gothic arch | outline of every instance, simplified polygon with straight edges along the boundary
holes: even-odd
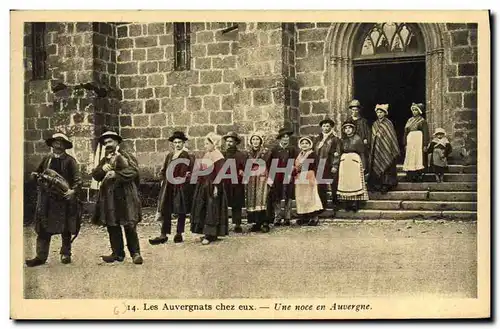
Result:
[[[331,116],[339,123],[345,118],[347,105],[353,96],[353,60],[356,43],[362,42],[361,35],[368,23],[333,23],[328,33],[325,51],[325,56],[328,62],[327,77],[327,96],[330,101],[332,110]],[[444,52],[441,28],[439,24],[429,23],[414,23],[422,34],[425,45],[426,69],[426,100],[427,118],[431,127],[443,125],[449,119],[445,117],[443,109],[444,65]]]

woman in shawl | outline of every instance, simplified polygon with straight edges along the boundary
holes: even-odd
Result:
[[[307,137],[302,137],[299,141],[300,152],[295,160],[293,173],[294,177],[296,207],[297,213],[300,218],[297,222],[299,224],[306,224],[310,226],[315,226],[319,223],[318,214],[324,210],[322,202],[318,192],[318,186],[316,178],[317,162],[317,157],[312,148],[313,147],[313,143],[311,139]]]
[[[355,212],[359,209],[360,201],[364,201],[368,200],[368,193],[366,188],[365,177],[366,160],[365,153],[365,146],[360,136],[356,134],[356,126],[355,122],[348,120],[342,124],[343,136],[341,146],[341,154],[339,170],[339,183],[337,193],[338,199],[345,201],[347,211],[351,210]]]
[[[246,206],[248,217],[247,221],[254,224],[251,229],[252,232],[262,231],[264,233],[269,232],[269,220],[266,212],[267,208],[268,192],[269,194],[268,168],[270,164],[270,154],[263,144],[264,143],[263,134],[260,132],[255,132],[250,135],[250,147],[247,153],[247,159],[253,162],[251,169],[256,174],[249,177],[247,187],[247,201]],[[258,162],[259,161],[261,166],[265,164],[265,169],[260,168]],[[256,173],[260,170],[260,174]]]
[[[423,181],[424,170],[426,167],[426,149],[429,142],[429,133],[427,121],[422,116],[424,108],[424,104],[417,104],[413,103],[411,106],[411,110],[413,115],[407,122],[405,127],[404,142],[406,146],[406,151],[403,170],[407,172],[407,177],[409,181]]]
[[[193,170],[193,177],[197,177],[197,181],[193,197],[191,213],[191,232],[204,235],[201,239],[203,245],[207,245],[216,240],[218,236],[224,236],[228,234],[228,207],[224,184],[221,179],[216,179],[225,162],[223,154],[219,151],[221,137],[214,133],[210,133],[205,137],[204,144],[206,152],[201,160],[196,162],[200,165]],[[209,173],[206,175],[196,175],[196,170],[202,170]]]
[[[444,173],[448,166],[447,158],[452,153],[452,147],[446,135],[445,130],[441,128],[437,128],[434,134],[434,138],[433,139],[427,148],[427,151],[430,155],[430,166],[431,170],[435,173],[436,180],[438,183],[442,182],[444,177]]]
[[[368,184],[371,189],[385,193],[391,188],[397,186],[397,170],[396,165],[400,152],[396,132],[392,123],[387,117],[389,104],[377,104],[375,110],[378,118],[374,123],[372,127],[372,138],[370,150],[369,173],[369,179]]]

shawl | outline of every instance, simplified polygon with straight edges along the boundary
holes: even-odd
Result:
[[[447,144],[450,144],[449,140],[447,139],[449,138],[444,137],[440,139],[436,138],[435,138],[431,141],[437,145],[443,145],[441,146],[446,147]]]
[[[337,137],[333,129],[329,132],[331,133],[326,134],[322,132],[321,134],[322,138],[322,140],[318,143],[317,148],[317,149],[321,149],[324,144],[329,137],[333,135],[333,136]]]
[[[301,151],[297,157],[296,159],[296,163],[301,164],[302,164],[307,157],[313,152],[312,148],[309,148],[311,149]]]
[[[382,120],[378,120],[374,122],[372,129],[373,138],[371,148],[371,168],[377,175],[381,175],[394,161],[398,157],[400,153],[397,137],[393,124],[389,119],[383,118]]]
[[[418,116],[416,117],[412,117],[409,119],[408,120],[405,126],[405,129],[410,130],[417,130],[418,125],[425,120],[422,116]]]

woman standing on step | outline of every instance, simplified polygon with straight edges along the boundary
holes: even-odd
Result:
[[[261,231],[265,233],[269,232],[269,220],[267,217],[267,200],[269,191],[268,170],[270,163],[270,154],[263,144],[264,142],[263,133],[259,132],[255,132],[250,135],[250,147],[247,153],[247,159],[254,162],[250,170],[255,171],[259,170],[259,165],[257,161],[261,161],[261,165],[265,165],[265,169],[259,174],[249,176],[247,187],[247,197],[246,204],[248,223],[253,223],[251,230],[253,232]]]
[[[351,210],[355,212],[359,209],[360,201],[365,201],[369,199],[365,181],[365,171],[366,165],[365,146],[360,136],[356,134],[356,123],[348,119],[342,126],[343,134],[341,146],[341,155],[339,169],[339,183],[337,193],[338,199],[345,202],[345,208],[347,211]]]
[[[192,202],[191,217],[191,232],[204,235],[201,240],[203,245],[207,245],[216,240],[218,236],[224,236],[228,234],[228,206],[224,184],[220,179],[217,183],[216,178],[223,166],[225,161],[223,154],[219,151],[221,137],[214,133],[210,133],[205,137],[204,144],[206,152],[201,160],[194,163],[200,165],[193,170],[193,175],[197,180]],[[202,172],[196,173],[196,170],[201,170],[208,174],[203,175]]]
[[[417,104],[413,103],[411,106],[411,110],[413,115],[407,122],[405,127],[404,142],[406,147],[406,151],[403,169],[407,174],[408,181],[423,181],[424,170],[427,166],[427,162],[426,149],[429,142],[429,133],[427,121],[423,118],[424,104]]]
[[[317,156],[313,150],[313,143],[311,139],[307,137],[302,137],[299,141],[300,152],[295,160],[293,173],[294,177],[296,207],[297,213],[299,216],[298,224],[306,224],[310,226],[316,226],[319,222],[318,215],[324,210],[322,202],[318,192],[318,184],[316,179],[317,161],[318,161]]]
[[[390,189],[398,185],[397,174],[397,169],[396,165],[400,152],[396,132],[392,123],[387,117],[389,104],[377,104],[375,110],[378,118],[374,123],[372,127],[372,138],[370,150],[369,171],[369,177],[368,184],[371,189],[385,193]]]

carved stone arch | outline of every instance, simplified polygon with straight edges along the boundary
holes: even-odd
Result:
[[[327,96],[331,105],[331,116],[339,123],[347,117],[346,107],[353,96],[353,64],[354,52],[358,43],[362,42],[363,32],[375,23],[333,23],[330,28],[327,37],[325,51],[328,65],[327,72]],[[444,52],[441,27],[437,24],[429,23],[414,23],[413,26],[417,26],[425,44],[426,78],[426,115],[431,127],[441,126],[445,127],[450,118],[447,118],[443,109],[444,87]]]

